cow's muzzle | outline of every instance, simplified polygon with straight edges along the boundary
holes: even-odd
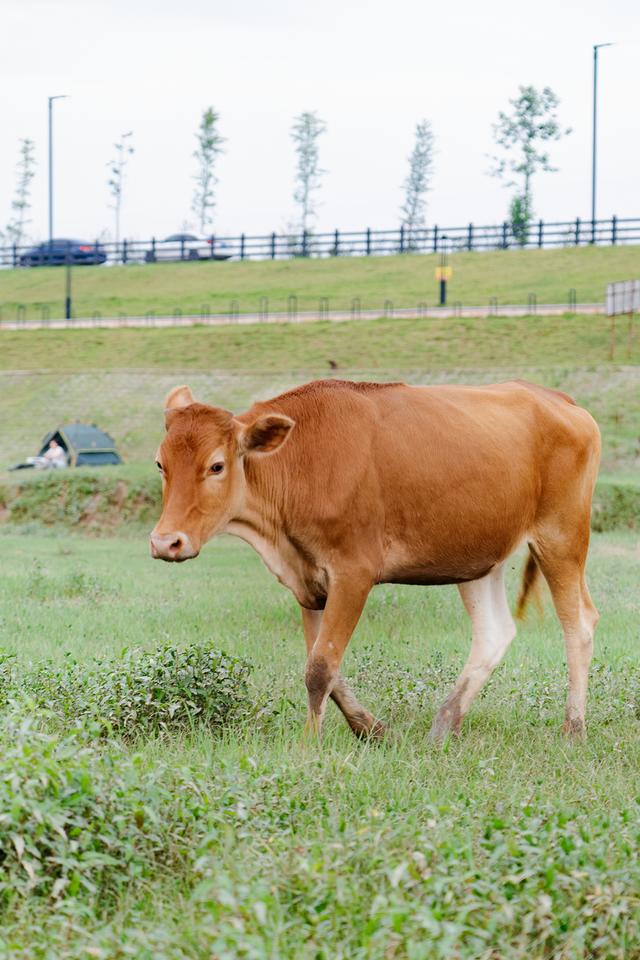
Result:
[[[172,562],[180,562],[197,557],[199,551],[193,547],[187,534],[181,531],[176,531],[168,534],[160,534],[152,533],[150,537],[150,546],[151,556],[155,559],[161,559]]]

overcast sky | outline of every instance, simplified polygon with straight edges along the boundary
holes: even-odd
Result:
[[[192,220],[195,132],[203,109],[212,104],[219,113],[227,150],[219,163],[215,229],[219,234],[281,230],[294,218],[292,118],[302,110],[316,110],[328,126],[321,143],[321,164],[325,168],[317,226],[323,228],[396,227],[415,123],[425,117],[432,122],[437,150],[428,220],[444,225],[501,221],[508,206],[509,192],[486,175],[492,150],[492,125],[520,84],[550,85],[561,99],[560,117],[574,132],[550,149],[558,173],[538,175],[533,184],[535,214],[550,220],[590,216],[592,43],[617,41],[600,53],[600,96],[598,214],[640,217],[640,3],[636,0],[490,0],[433,2],[413,0],[203,0],[0,0],[0,71],[1,75],[0,228],[9,220],[20,137],[35,140],[38,166],[33,186],[32,238],[47,236],[47,95],[67,94],[69,99],[55,103],[55,234],[90,238],[114,227],[107,186],[107,165],[119,134],[132,130],[135,152],[126,171],[121,233],[130,237],[165,236]]]

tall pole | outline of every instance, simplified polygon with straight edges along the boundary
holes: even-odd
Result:
[[[596,182],[597,160],[597,92],[598,70],[598,49],[612,45],[612,42],[593,45],[593,125],[592,148],[592,180],[591,203],[592,243],[595,243],[596,225]]]
[[[48,194],[48,231],[49,243],[50,245],[53,237],[53,114],[52,105],[54,100],[66,98],[66,95],[48,96],[48,185],[49,189]]]

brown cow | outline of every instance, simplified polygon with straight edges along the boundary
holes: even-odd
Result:
[[[163,475],[163,512],[151,536],[152,556],[173,562],[193,558],[213,535],[226,531],[247,541],[300,604],[307,650],[308,725],[319,732],[328,696],[336,702],[356,736],[380,735],[383,728],[355,698],[338,670],[371,588],[377,583],[457,584],[473,627],[470,656],[455,686],[435,718],[431,733],[437,741],[458,730],[473,700],[503,656],[516,632],[503,585],[505,561],[525,541],[531,549],[519,602],[520,611],[540,569],[545,576],[564,632],[569,670],[565,731],[583,733],[589,667],[598,615],[583,577],[589,541],[591,499],[599,463],[600,437],[594,419],[564,394],[519,380],[483,387],[437,385],[428,387],[329,380],[314,382],[252,407],[241,415],[195,402],[188,387],[176,387],[166,399],[166,435],[158,450],[157,464]]]

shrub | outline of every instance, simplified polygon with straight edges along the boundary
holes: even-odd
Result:
[[[130,650],[117,659],[96,662],[92,665],[81,664],[69,659],[61,665],[48,662],[27,672],[18,671],[14,661],[6,660],[0,666],[0,699],[8,700],[22,693],[63,721],[73,723],[89,719],[96,723],[103,734],[110,733],[131,737],[188,729],[196,723],[204,723],[210,728],[219,728],[247,710],[249,705],[249,664],[203,644],[183,648],[167,645],[153,652]]]
[[[36,722],[42,719],[33,703],[29,709],[30,719],[24,719],[25,701],[13,707],[0,724],[0,862],[0,905],[5,909],[13,898],[34,895],[63,899],[89,900],[102,908],[118,894],[153,876],[161,865],[174,870],[189,852],[202,803],[194,787],[155,764],[153,770],[145,770],[139,757],[132,756],[113,743],[100,754],[90,743],[91,730],[79,728],[60,737],[37,728]]]

